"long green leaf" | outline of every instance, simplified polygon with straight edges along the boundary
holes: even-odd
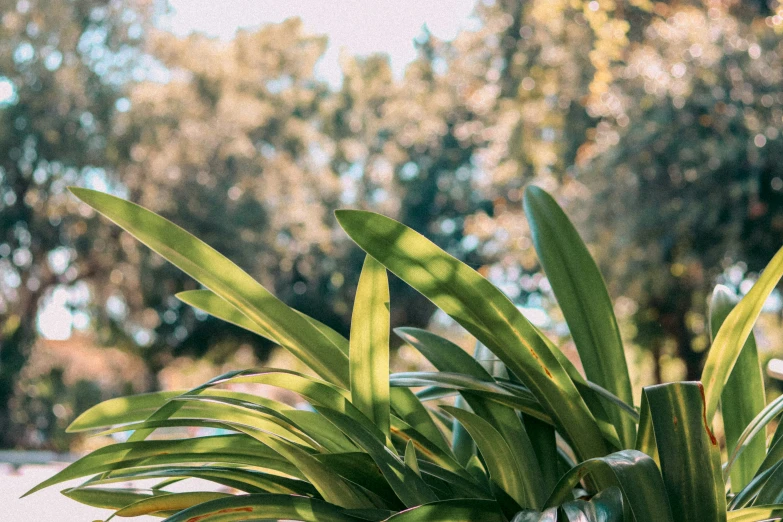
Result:
[[[375,436],[363,426],[350,417],[337,411],[323,407],[316,407],[317,411],[323,415],[336,426],[359,447],[369,454],[401,501],[409,508],[421,504],[436,501],[437,497],[414,471],[410,469]]]
[[[494,383],[495,381],[491,374],[478,362],[459,346],[444,338],[422,329],[407,327],[393,329],[395,334],[415,348],[440,371],[464,374],[479,380]]]
[[[473,411],[493,426],[508,444],[525,485],[523,490],[524,506],[537,508],[541,506],[545,498],[544,483],[539,462],[529,437],[517,414],[510,408],[493,403],[474,394],[466,394],[464,398]],[[477,389],[484,387],[485,391],[503,394],[504,390],[496,384],[491,374],[478,362],[458,346],[436,335],[415,328],[395,329],[398,335],[418,349],[440,372],[428,374],[436,380],[449,374],[457,382],[466,381]],[[428,372],[414,372],[426,375]]]
[[[180,493],[169,493],[155,496],[135,502],[117,511],[114,516],[125,517],[134,517],[162,512],[179,511],[209,501],[234,496],[226,493],[214,492],[184,492]]]
[[[382,433],[389,437],[389,345],[390,327],[389,294],[388,282],[385,268],[370,256],[366,256],[357,288],[351,323],[350,346],[349,354],[352,403],[379,427]]]
[[[446,451],[450,451],[448,445],[420,402],[410,390],[397,389],[390,391],[390,401],[394,412],[424,435],[432,442]],[[272,335],[251,321],[229,303],[208,290],[194,290],[178,293],[177,297],[184,302],[221,319],[249,330],[270,339]],[[299,313],[341,351],[348,354],[350,342],[341,335],[326,325],[310,317]]]
[[[366,507],[369,503],[368,499],[360,492],[356,486],[346,481],[327,466],[308,453],[282,438],[262,433],[252,433],[251,435],[261,441],[294,465],[305,478],[314,486],[327,502],[346,508],[352,508],[356,509]]]
[[[151,497],[155,495],[153,491],[125,488],[97,488],[99,487],[87,488],[77,487],[63,490],[61,493],[71,499],[86,505],[106,509],[119,509],[138,501]]]
[[[577,500],[564,503],[561,508],[566,517],[568,522],[623,522],[623,502],[621,490],[616,487],[612,487],[600,492],[589,501]]]
[[[451,256],[424,237],[398,222],[372,212],[340,210],[336,212],[338,221],[351,238],[369,254],[432,301],[493,351],[529,388],[555,421],[564,437],[568,438],[581,458],[605,455],[608,450],[594,419],[567,373],[532,326],[506,296],[474,270]]]
[[[464,426],[455,418],[452,427],[452,443],[453,451],[457,460],[461,465],[466,466],[467,464],[475,454],[476,450],[475,444]],[[463,409],[467,406],[464,398],[461,394],[455,401],[455,407]]]
[[[277,466],[274,462],[280,460],[277,454],[262,444],[244,435],[227,435],[168,441],[149,441],[118,443],[96,450],[73,463],[56,474],[28,491],[25,496],[46,487],[73,479],[117,469],[122,469],[150,462],[148,459],[154,458],[157,464],[193,462],[226,462],[256,466],[262,468],[274,467],[289,472],[285,467]]]
[[[488,422],[477,415],[458,408],[443,406],[443,409],[455,417],[467,430],[473,439],[485,462],[492,480],[510,496],[522,507],[538,507],[536,498],[532,504],[530,498],[531,485],[526,483],[525,477],[519,467],[511,449],[500,433]],[[537,483],[539,490],[541,485]]]
[[[426,437],[402,420],[396,417],[392,417],[392,423],[391,428],[394,435],[403,441],[410,442],[414,444],[418,453],[424,458],[450,471],[460,475],[464,478],[470,479],[470,476],[456,460],[453,454],[449,451],[444,451],[440,447],[433,444]]]
[[[346,514],[343,510],[326,502],[305,497],[269,494],[235,496],[203,503],[170,516],[163,522],[193,522],[198,521],[221,522],[245,522],[249,520],[291,520],[311,522],[357,522],[361,519]]]
[[[437,446],[445,452],[451,454],[451,449],[430,415],[429,410],[425,407],[417,396],[411,390],[404,388],[390,388],[390,400],[393,411],[398,417],[425,437],[433,444]]]
[[[278,342],[273,334],[247,317],[237,308],[211,291],[204,289],[202,290],[193,290],[180,292],[175,295],[181,301],[220,319],[255,333],[276,343]],[[325,338],[344,354],[348,355],[348,340],[328,326],[298,311],[293,310],[323,334]]]
[[[772,401],[747,425],[737,441],[735,446],[729,454],[728,460],[726,466],[727,473],[730,473],[736,460],[742,453],[759,435],[764,433],[766,426],[776,418],[783,412],[783,394]],[[768,462],[766,458],[759,471],[766,469],[776,462]],[[776,443],[770,450],[771,453],[777,445]]]
[[[468,521],[497,522],[504,522],[505,518],[500,511],[497,502],[489,500],[473,499],[455,499],[435,502],[419,506],[399,513],[389,518],[388,522],[445,522]]]
[[[643,391],[648,403],[663,476],[672,510],[681,522],[726,521],[726,503],[718,443],[707,422],[704,394],[701,382],[679,382],[647,387]]]
[[[616,484],[621,490],[636,522],[673,522],[674,520],[667,498],[666,487],[656,464],[648,455],[635,450],[624,450],[604,457],[587,460],[572,468],[559,482],[554,491],[546,503],[546,507],[555,507],[572,498],[572,489],[589,473],[611,473],[614,477]],[[678,516],[677,521],[682,522],[686,521]],[[707,517],[701,520],[712,520]]]
[[[224,256],[180,227],[140,206],[110,195],[82,188],[70,188],[73,194],[124,229],[156,252],[231,304],[273,336],[281,346],[287,349],[324,379],[343,386],[348,386],[349,374],[346,355],[338,349],[319,331],[300,315],[277,298],[245,272]]]
[[[721,407],[727,448],[735,447],[744,429],[766,405],[763,378],[754,336],[751,332],[732,370],[721,395]],[[766,450],[764,438],[756,438],[748,444],[743,453],[736,461],[731,471],[731,490],[736,494],[751,481],[765,458]],[[736,304],[738,300],[726,286],[719,285],[714,290],[710,307],[710,335],[715,336],[726,317]]]
[[[588,379],[608,390],[627,403],[633,404],[632,389],[624,351],[611,300],[599,270],[577,232],[566,215],[550,195],[538,187],[529,186],[524,193],[524,205],[537,254],[568,325]],[[625,448],[630,447],[635,439],[635,425],[629,418],[611,409],[609,413]]]
[[[781,462],[777,462],[769,468],[760,472],[752,479],[750,483],[733,497],[728,504],[729,510],[734,510],[744,508],[753,504],[759,492],[771,477],[776,474],[781,475]]]
[[[706,394],[706,409],[707,421],[711,422],[715,413],[726,382],[749,336],[766,300],[783,274],[783,247],[774,256],[751,289],[727,316],[716,336],[708,355],[702,375],[701,381],[704,385]]]
[[[521,511],[515,515],[511,522],[558,522],[558,508],[550,508],[541,512],[537,510],[525,510]]]
[[[756,522],[764,520],[778,520],[783,518],[783,504],[776,504],[778,505],[762,506],[756,506],[732,511],[728,513],[728,522]]]
[[[774,470],[769,473],[763,484],[760,488],[757,497],[753,500],[753,505],[770,505],[783,503],[783,466],[777,466]]]
[[[98,404],[87,410],[74,420],[68,428],[67,432],[79,432],[108,427],[113,425],[130,423],[146,419],[167,403],[173,399],[187,393],[186,391],[163,391],[129,396],[111,399]],[[231,398],[266,407],[281,412],[293,411],[292,407],[280,402],[253,394],[227,390],[211,389],[207,396]]]
[[[151,464],[132,468],[112,471],[92,478],[75,490],[79,489],[83,490],[102,489],[95,486],[125,482],[133,480],[143,480],[159,478],[170,480],[190,478],[196,478],[208,481],[248,493],[268,493],[295,494],[319,497],[318,492],[311,484],[303,480],[295,479],[261,471],[225,466],[204,465],[192,466],[185,465],[181,466],[170,465],[165,467],[161,467]],[[123,507],[126,503],[117,507]]]

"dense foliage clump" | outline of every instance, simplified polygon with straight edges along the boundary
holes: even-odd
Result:
[[[751,329],[764,303],[783,273],[783,250],[779,251],[751,290],[738,304],[725,288],[716,289],[712,304],[713,343],[700,382],[676,382],[644,388],[639,406],[634,404],[624,351],[608,293],[597,267],[572,225],[553,198],[537,187],[528,187],[524,199],[535,247],[573,336],[585,375],[489,281],[412,229],[390,218],[366,211],[340,210],[335,214],[342,228],[366,253],[353,308],[350,338],[291,308],[222,255],[181,228],[135,204],[91,190],[71,189],[75,194],[202,284],[204,288],[176,295],[182,301],[276,342],[307,365],[313,376],[278,367],[230,372],[191,390],[154,393],[107,401],[85,412],[69,427],[73,431],[131,432],[128,440],[92,452],[31,491],[79,477],[92,477],[64,494],[86,504],[115,509],[117,516],[161,515],[169,521],[324,520],[638,521],[687,521],[765,520],[783,515],[779,432],[767,444],[763,430],[783,409],[779,398],[767,404]],[[475,358],[443,337],[415,328],[396,328],[395,333],[422,353],[438,371],[389,373],[390,302],[386,269],[392,272],[445,312],[477,339]],[[289,390],[308,403],[299,410],[267,397],[230,389],[230,384],[257,383]],[[222,486],[219,491],[169,492],[172,483],[196,477]],[[202,428],[201,437],[156,439],[157,430],[177,427]],[[152,489],[120,489],[110,485],[140,479],[160,479]],[[729,454],[724,464],[713,425],[722,422]]]

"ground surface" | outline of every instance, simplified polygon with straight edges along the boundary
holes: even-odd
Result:
[[[79,481],[51,487],[22,499],[18,498],[35,485],[51,476],[65,466],[56,464],[40,465],[27,465],[15,470],[9,465],[0,463],[0,520],[7,522],[91,522],[97,520],[103,520],[110,515],[111,511],[87,507],[73,501],[59,493],[66,487],[76,485]],[[131,520],[141,522],[159,521],[162,519],[151,517],[140,517],[131,519],[124,518],[115,520]]]

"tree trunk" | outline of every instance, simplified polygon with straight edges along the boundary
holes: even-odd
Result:
[[[18,378],[36,338],[35,331],[35,317],[22,316],[20,324],[11,332],[0,339],[0,447],[5,449],[18,447],[21,443],[24,435],[22,426],[16,425],[13,420],[12,400],[15,394]],[[6,320],[6,327],[9,326]]]

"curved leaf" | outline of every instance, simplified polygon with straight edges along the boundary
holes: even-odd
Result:
[[[73,194],[124,229],[156,252],[231,304],[273,336],[275,340],[327,381],[344,386],[348,385],[349,375],[346,355],[338,349],[305,319],[268,291],[248,274],[224,256],[180,227],[142,207],[117,197],[92,190],[74,187],[70,189]]]
[[[162,512],[179,511],[204,502],[234,496],[229,494],[216,492],[184,492],[182,493],[167,493],[140,500],[117,511],[114,516],[125,517],[133,517]]]
[[[754,336],[751,332],[732,370],[721,395],[721,408],[727,449],[735,447],[744,429],[764,407],[766,403],[763,378]],[[766,445],[763,438],[756,438],[747,445],[742,455],[738,457],[731,471],[731,490],[737,493],[749,483],[764,460],[766,452]],[[729,289],[719,284],[714,290],[710,306],[710,335],[715,336],[726,317],[736,304],[738,300]]]
[[[366,256],[357,289],[351,322],[350,346],[349,353],[352,402],[358,409],[374,422],[384,435],[389,436],[389,344],[390,328],[389,295],[388,281],[385,268],[370,256]]]
[[[467,430],[479,450],[488,469],[491,479],[522,507],[538,507],[538,499],[534,496],[541,488],[541,483],[532,484],[526,480],[526,476],[519,467],[512,451],[507,442],[497,430],[488,422],[477,415],[461,409],[447,406],[441,407],[457,419]]]
[[[253,332],[276,343],[279,342],[274,338],[272,333],[245,316],[242,312],[210,290],[203,289],[185,291],[174,294],[178,299],[191,306],[222,320]],[[301,312],[294,310],[320,332],[338,349],[348,355],[348,340],[328,326]]]
[[[444,522],[467,521],[498,522],[504,522],[505,518],[501,513],[496,502],[491,500],[471,499],[456,499],[435,502],[415,507],[401,512],[389,518],[388,521],[399,522]]]
[[[222,522],[244,522],[250,520],[289,520],[313,522],[359,522],[358,518],[345,514],[343,510],[323,501],[305,497],[273,494],[235,495],[230,498],[209,501],[179,512],[167,518],[162,522],[193,522],[197,521]]]
[[[783,518],[783,504],[776,504],[778,505],[760,506],[756,506],[728,512],[728,522],[756,522],[764,520],[778,520]]]
[[[25,496],[46,487],[73,479],[113,470],[126,468],[145,463],[149,464],[151,459],[155,459],[155,464],[203,462],[228,462],[268,468],[273,467],[280,470],[289,471],[286,467],[276,465],[275,461],[281,460],[277,454],[262,444],[244,435],[221,435],[169,441],[149,441],[118,443],[96,450],[71,464],[53,476],[28,491]]]
[[[766,426],[783,412],[783,394],[769,403],[746,427],[741,434],[729,456],[726,466],[726,473],[730,473],[736,460],[741,454],[745,448],[752,444],[758,435],[764,433]],[[767,463],[765,458],[765,463],[760,467],[766,469],[764,464]]]
[[[720,453],[717,439],[707,423],[704,390],[699,382],[679,382],[647,387],[642,391],[648,404],[663,477],[672,511],[681,522],[721,521],[726,519],[726,501],[720,463]]]
[[[613,310],[613,305],[599,270],[570,220],[551,196],[543,190],[534,186],[528,186],[524,194],[524,210],[531,228],[533,242],[540,261],[568,325],[588,379],[608,390],[627,403],[633,404],[631,382],[619,329]],[[611,409],[609,413],[624,447],[631,447],[635,437],[635,426],[632,420]]]
[[[589,501],[579,500],[564,503],[561,508],[566,517],[568,522],[623,522],[623,502],[621,490],[617,487],[613,487],[600,492]]]
[[[774,256],[751,289],[727,316],[719,330],[709,351],[701,378],[706,394],[706,420],[711,422],[715,413],[726,382],[749,336],[766,300],[783,274],[783,247]]]
[[[410,469],[375,436],[362,425],[350,417],[337,411],[322,407],[315,408],[337,427],[358,446],[368,453],[375,463],[380,469],[386,480],[403,503],[408,507],[435,501],[436,497],[419,476]]]
[[[138,501],[152,497],[156,494],[151,491],[126,488],[120,488],[76,487],[66,489],[60,492],[65,496],[80,503],[90,506],[105,509],[119,509]]]
[[[572,468],[560,481],[546,503],[546,507],[555,507],[572,498],[572,490],[588,473],[607,472],[612,474],[637,522],[674,522],[667,498],[667,490],[658,467],[649,456],[636,450],[624,450],[604,457],[587,460]],[[678,522],[686,519],[677,518]]]
[[[596,422],[567,373],[532,326],[506,296],[474,270],[451,256],[424,237],[398,222],[372,212],[340,210],[335,212],[339,223],[352,239],[369,254],[406,282],[432,301],[488,347],[527,385],[582,458],[605,455],[608,450]]]

